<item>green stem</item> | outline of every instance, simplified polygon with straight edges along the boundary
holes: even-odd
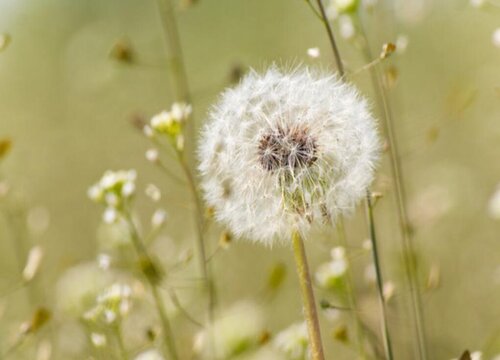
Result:
[[[128,355],[125,346],[121,330],[120,325],[117,325],[115,328],[115,334],[121,359],[126,360],[128,360]]]
[[[351,262],[348,256],[346,258],[347,265],[346,284],[346,288],[347,300],[350,308],[353,313],[354,317],[354,324],[359,354],[362,360],[367,358],[365,346],[364,347],[365,340],[362,322],[360,315],[358,311],[356,298],[355,293],[353,287],[353,280],[352,273]],[[337,224],[337,229],[339,240],[339,242],[346,250],[348,245],[347,242],[343,219],[340,219]]]
[[[393,117],[389,103],[387,91],[382,83],[378,67],[375,66],[370,69],[371,80],[375,91],[376,101],[383,114],[384,124],[389,144],[389,151],[392,177],[394,181],[396,201],[401,234],[406,277],[409,285],[411,297],[411,303],[417,339],[418,349],[418,359],[424,360],[428,359],[427,341],[425,331],[425,325],[421,295],[419,291],[419,283],[418,276],[416,271],[417,267],[414,256],[415,250],[410,231],[406,205],[406,192],[404,186],[403,175],[395,133]],[[368,38],[360,20],[358,17],[359,28],[364,41],[363,49],[363,53],[367,62],[371,61],[373,56],[369,47]]]
[[[159,316],[164,336],[164,344],[166,348],[166,356],[173,360],[178,360],[179,358],[176,347],[173,334],[166,310],[165,311],[164,303],[156,282],[151,276],[151,274],[144,272],[145,277],[151,288],[152,293]],[[152,264],[152,262],[145,246],[141,240],[131,216],[125,209],[123,213],[129,226],[132,242],[139,256]]]
[[[365,203],[367,211],[367,217],[372,245],[373,249],[372,250],[377,276],[377,286],[382,318],[382,326],[385,352],[388,360],[393,360],[391,340],[388,328],[386,313],[386,305],[384,300],[382,274],[380,268],[379,257],[376,242],[375,226],[373,216],[373,211],[371,201],[371,194],[369,190],[367,190]],[[331,44],[340,77],[345,77],[345,72],[339,50],[330,24],[327,17],[321,0],[317,0],[321,15],[322,15],[324,24]]]
[[[308,330],[312,360],[325,360],[323,350],[319,323],[315,301],[309,269],[303,241],[301,235],[295,230],[292,236],[293,246],[297,271],[300,284],[304,310]]]
[[[366,213],[369,229],[369,233],[372,246],[372,253],[376,274],[377,294],[378,292],[380,310],[382,317],[382,330],[385,354],[386,354],[388,360],[393,360],[393,355],[390,335],[388,327],[385,296],[383,290],[383,281],[377,243],[375,228],[375,224],[373,216],[373,209],[371,201],[371,194],[369,190],[367,190],[366,199]]]

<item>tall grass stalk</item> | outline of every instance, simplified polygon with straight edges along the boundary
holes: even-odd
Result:
[[[205,228],[205,224],[204,209],[200,199],[197,186],[196,181],[192,174],[189,164],[190,159],[185,156],[185,154],[190,154],[194,149],[196,125],[194,121],[188,121],[185,128],[184,135],[186,142],[186,150],[181,153],[176,150],[180,164],[188,182],[189,189],[192,194],[196,208],[196,214],[195,219],[197,232],[196,243],[200,270],[208,294],[207,315],[208,326],[212,324],[214,320],[215,302],[215,290],[211,272],[211,268],[208,261],[204,234]],[[187,103],[190,103],[190,95],[187,74],[183,56],[175,12],[172,0],[157,0],[162,23],[167,42],[168,52],[168,68],[175,100]]]
[[[316,307],[314,293],[312,287],[312,283],[304,245],[301,235],[295,231],[292,236],[293,248],[298,276],[300,284],[304,310],[304,317],[305,315],[308,330],[312,360],[325,360],[322,344],[320,328]]]
[[[141,270],[150,286],[159,317],[163,333],[164,340],[165,356],[170,359],[174,360],[178,360],[179,358],[172,329],[166,311],[162,297],[159,291],[159,287],[156,280],[149,271],[145,270],[145,266],[141,266]],[[152,261],[143,242],[142,241],[138,233],[132,218],[128,211],[124,211],[125,219],[128,225],[133,245],[140,259],[147,262],[150,266],[154,267],[155,265]]]
[[[383,85],[378,65],[370,67],[371,82],[374,89],[376,102],[383,116],[385,130],[388,139],[391,170],[394,183],[399,223],[400,227],[403,251],[403,256],[405,267],[405,274],[409,285],[411,297],[411,303],[417,339],[417,345],[418,359],[424,360],[428,360],[428,353],[423,310],[421,295],[419,291],[419,283],[417,271],[417,266],[415,258],[415,250],[410,231],[407,210],[406,192],[404,186],[404,180],[402,167],[398,149],[398,145],[395,134],[393,114],[390,105],[386,87]],[[360,17],[356,14],[356,19],[358,23],[358,27],[363,40],[363,54],[367,63],[373,60],[373,55],[370,49],[369,41]]]
[[[389,332],[386,313],[386,305],[383,290],[383,283],[379,256],[378,252],[377,243],[373,213],[373,208],[371,200],[371,192],[367,190],[365,203],[369,230],[370,239],[372,244],[372,253],[376,270],[377,280],[377,288],[382,318],[382,329],[385,353],[388,360],[392,360],[393,356],[390,333]],[[317,0],[318,7],[331,45],[339,74],[342,78],[345,76],[345,72],[340,53],[330,24],[328,20],[322,0]]]

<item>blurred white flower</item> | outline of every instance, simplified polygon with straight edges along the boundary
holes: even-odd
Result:
[[[207,204],[214,208],[216,218],[227,225],[233,234],[271,245],[276,241],[288,241],[293,231],[307,232],[312,225],[333,222],[341,215],[348,215],[364,195],[374,176],[374,168],[379,156],[380,144],[375,123],[367,104],[354,87],[333,76],[320,73],[308,68],[298,68],[290,72],[284,72],[273,67],[263,74],[251,71],[237,87],[226,91],[211,112],[209,121],[204,128],[198,151],[201,163],[199,167],[202,175],[202,186]]]
[[[150,349],[152,350],[149,350],[142,352],[135,357],[135,360],[164,360],[163,356],[156,350],[154,349]]]
[[[157,202],[161,200],[161,192],[159,188],[154,184],[148,184],[146,187],[145,192],[146,196],[148,196],[152,201]]]
[[[497,185],[497,187],[495,191],[491,197],[488,204],[488,212],[490,217],[496,220],[500,220],[500,185]]]
[[[167,212],[163,209],[157,209],[153,214],[151,221],[152,226],[156,228],[157,228],[163,225],[165,222],[167,218]]]
[[[397,36],[396,41],[396,51],[399,55],[400,54],[404,53],[407,49],[409,42],[409,38],[408,36],[404,34],[401,34]]]
[[[331,254],[332,260],[326,263],[319,266],[315,274],[316,282],[323,288],[334,288],[345,275],[348,267],[345,250],[343,247],[336,247],[332,249]]]
[[[307,55],[312,58],[315,59],[315,58],[319,58],[320,54],[320,49],[316,47],[312,48],[307,49]]]
[[[110,324],[118,320],[120,320],[129,313],[131,306],[131,298],[132,292],[131,288],[127,285],[115,283],[101,293],[97,297],[97,304],[91,309],[84,313],[83,317],[88,321],[93,321],[91,322]]]
[[[105,270],[109,269],[111,264],[111,256],[110,256],[107,254],[99,254],[97,257],[97,262],[100,269]]]
[[[309,350],[308,332],[307,327],[305,322],[302,323],[294,324],[290,326],[286,329],[277,334],[272,344],[279,350],[285,354],[291,360],[301,360],[306,358]]]
[[[34,246],[29,252],[27,261],[22,273],[23,278],[25,281],[29,281],[33,279],[37,272],[39,268],[44,255],[43,250],[41,246]]]
[[[253,303],[245,302],[240,302],[227,309],[213,324],[211,328],[198,333],[195,338],[193,348],[196,353],[202,355],[210,354],[210,342],[213,341],[214,350],[217,358],[227,359],[253,349],[256,347],[264,330],[264,319],[260,308]]]
[[[383,284],[383,293],[385,301],[387,302],[394,296],[396,287],[394,283],[390,281],[388,281]]]
[[[356,30],[351,17],[348,15],[343,15],[338,18],[339,25],[339,29],[341,37],[347,40],[349,40],[353,38],[356,34]]]
[[[486,1],[487,0],[470,0],[469,2],[471,6],[476,8],[480,8],[485,5]]]
[[[27,224],[29,229],[33,234],[38,235],[44,233],[48,229],[50,222],[50,213],[47,208],[41,206],[30,209],[27,215]]]
[[[500,28],[496,28],[498,29],[495,29],[492,35],[492,42],[494,46],[499,47],[500,47]]]
[[[106,337],[104,334],[98,333],[91,333],[91,336],[90,334],[92,344],[96,347],[101,347],[106,345],[107,341]]]
[[[191,114],[192,110],[191,105],[186,104],[182,103],[174,103],[170,111],[164,111],[156,115],[151,119],[150,124],[151,129],[155,132],[159,134],[167,135],[172,138],[176,137],[181,134],[182,128],[182,123],[186,121]]]
[[[153,148],[146,150],[145,156],[148,161],[154,163],[158,161],[159,157],[159,153],[157,149]]]

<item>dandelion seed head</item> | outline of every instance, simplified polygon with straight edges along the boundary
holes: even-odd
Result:
[[[223,93],[218,103],[210,113],[208,122],[203,131],[199,147],[200,169],[202,176],[202,186],[208,206],[214,209],[216,218],[225,224],[233,234],[270,245],[277,241],[286,241],[296,229],[306,233],[314,224],[333,223],[340,215],[348,215],[365,193],[374,176],[374,168],[378,159],[380,144],[374,120],[365,101],[353,86],[343,82],[334,76],[324,74],[305,68],[298,68],[290,72],[285,72],[273,67],[263,74],[250,72],[238,86]]]

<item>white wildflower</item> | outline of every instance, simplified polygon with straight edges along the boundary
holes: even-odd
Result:
[[[339,28],[340,34],[344,39],[348,40],[352,39],[355,35],[356,34],[356,30],[351,17],[348,15],[341,15],[338,20],[339,24]]]
[[[103,214],[103,220],[106,224],[110,224],[114,223],[117,220],[118,216],[116,209],[115,209],[111,207],[105,210]]]
[[[41,246],[34,246],[29,252],[27,261],[22,273],[23,278],[25,281],[29,281],[33,279],[37,272],[39,268],[44,254]]]
[[[331,254],[332,259],[330,262],[320,265],[318,269],[315,274],[316,280],[321,287],[326,288],[334,288],[338,285],[341,285],[342,278],[346,273],[348,266],[346,255],[345,248],[341,247],[336,247],[332,249]]]
[[[289,359],[294,360],[298,360],[305,359],[308,353],[309,342],[308,341],[308,333],[306,323],[293,324],[289,327],[281,332],[277,334],[272,344],[279,350],[286,354]]]
[[[135,357],[135,360],[164,360],[163,356],[156,350],[155,349],[151,349],[140,353],[140,354]]]
[[[339,13],[350,12],[351,12],[355,11],[358,5],[358,0],[332,0],[332,5],[336,8]]]
[[[192,106],[184,103],[174,103],[172,106],[170,111],[163,111],[152,118],[150,122],[150,126],[153,132],[159,134],[166,135],[177,143],[179,141],[178,138],[181,135],[183,124],[189,117],[192,112]]]
[[[184,121],[188,119],[192,112],[192,106],[184,103],[174,103],[172,106],[170,114],[171,114],[172,118],[179,122],[180,122]]]
[[[316,47],[312,48],[307,49],[307,55],[312,58],[314,59],[319,58],[320,54],[320,49]]]
[[[236,304],[224,312],[221,317],[216,320],[210,329],[205,330],[197,334],[193,348],[197,354],[210,354],[211,342],[214,342],[213,347],[217,358],[227,359],[253,349],[258,345],[259,339],[264,330],[264,319],[260,308],[252,303],[244,302]]]
[[[92,344],[96,347],[101,347],[106,345],[107,341],[106,337],[104,334],[98,333],[91,333],[90,337],[91,339]]]
[[[167,218],[167,212],[163,209],[157,209],[153,214],[151,221],[152,226],[156,228],[157,228],[163,225],[165,222]]]
[[[157,149],[153,148],[146,150],[145,156],[148,161],[154,163],[158,161],[159,159],[159,152]]]
[[[111,262],[111,256],[107,254],[99,254],[97,257],[97,261],[99,268],[103,270],[107,270],[110,268]]]
[[[408,46],[409,42],[409,38],[408,36],[404,34],[401,34],[397,36],[396,41],[396,52],[399,54],[403,54],[406,50]]]
[[[148,184],[146,187],[145,192],[146,196],[148,196],[152,201],[157,202],[161,200],[161,192],[159,188],[154,184]]]
[[[500,47],[500,28],[496,28],[498,29],[495,29],[492,35],[492,42],[494,46],[499,47]]]
[[[204,129],[199,149],[201,163],[199,168],[203,176],[202,185],[207,203],[215,209],[216,218],[225,223],[233,234],[269,244],[276,240],[289,239],[293,231],[307,232],[313,224],[334,222],[339,216],[349,214],[365,193],[374,176],[374,167],[378,158],[380,146],[375,123],[367,104],[354,87],[332,76],[321,74],[306,68],[286,73],[274,67],[262,75],[251,71],[236,88],[226,91],[210,114],[210,120]]]

